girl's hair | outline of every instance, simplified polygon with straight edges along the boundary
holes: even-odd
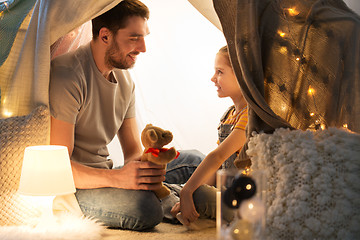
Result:
[[[228,54],[228,48],[226,44],[225,46],[224,46],[218,50],[220,51],[218,52]]]
[[[118,30],[126,27],[128,17],[137,16],[141,17],[145,19],[149,19],[149,10],[146,5],[141,2],[137,0],[123,0],[117,5],[108,11],[92,20],[92,25],[93,39],[96,39],[98,37],[100,29],[104,27],[108,28],[114,35]]]
[[[230,60],[228,49],[227,45],[223,46],[223,47],[219,49],[218,54],[221,54],[226,57],[227,61],[229,66],[232,66]]]

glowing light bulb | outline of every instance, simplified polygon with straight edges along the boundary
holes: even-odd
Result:
[[[316,114],[314,113],[310,113],[310,116],[314,116]]]
[[[326,128],[325,124],[321,124],[320,127],[322,130],[325,130]]]
[[[348,126],[345,122],[345,124],[343,124],[343,128],[348,128]]]
[[[286,34],[280,30],[279,29],[278,33],[281,37],[285,37]]]
[[[315,93],[315,89],[314,89],[310,86],[309,85],[308,93],[309,95],[313,95]]]
[[[300,59],[300,57],[298,57],[297,56],[296,61],[299,61]]]
[[[282,47],[279,49],[280,53],[284,54],[287,53],[287,48],[283,46],[284,47]]]
[[[242,174],[246,176],[247,176],[251,173],[251,169],[248,167],[246,167],[246,168],[242,170],[241,174]]]
[[[297,10],[296,10],[295,6],[294,8],[288,8],[287,10],[290,16],[295,16],[299,14],[300,12]]]
[[[226,238],[224,239],[239,240],[249,240],[253,239],[253,225],[249,222],[243,219],[239,219],[229,226],[230,230],[228,233],[230,236],[227,236],[230,238]]]
[[[264,204],[259,198],[255,197],[252,198],[247,200],[244,200],[240,205],[239,211],[242,218],[252,223],[254,223],[260,220],[264,217],[265,212],[265,208]]]
[[[3,112],[3,115],[6,117],[10,117],[14,114],[13,113],[5,109]]]

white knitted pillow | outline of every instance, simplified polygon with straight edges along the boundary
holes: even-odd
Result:
[[[38,210],[28,207],[24,199],[15,191],[17,191],[20,178],[24,151],[25,147],[33,145],[43,145],[49,143],[49,134],[50,114],[48,108],[44,106],[39,106],[26,116],[15,117],[3,119],[0,119],[0,225],[18,225],[23,223],[27,223],[31,216],[33,217],[39,214]]]
[[[267,239],[360,239],[360,135],[340,129],[332,128],[327,130],[314,132],[309,131],[278,129],[272,134],[255,134],[250,140],[247,154],[251,157],[253,169],[264,169],[267,176],[267,204],[266,233]]]

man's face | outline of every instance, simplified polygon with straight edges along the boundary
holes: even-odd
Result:
[[[106,65],[110,68],[127,69],[133,67],[136,61],[136,56],[142,52],[146,52],[145,40],[145,36],[149,34],[149,32],[147,24],[147,20],[141,17],[135,16],[131,16],[127,21],[127,25],[124,29],[119,29],[113,37],[109,47],[106,51],[105,58]]]

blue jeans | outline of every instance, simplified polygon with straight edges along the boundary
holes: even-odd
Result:
[[[107,227],[136,230],[143,230],[152,228],[162,221],[164,215],[161,203],[152,191],[132,190],[113,188],[100,188],[96,189],[77,189],[75,195],[78,201],[80,207],[85,216],[94,218],[101,222]],[[166,182],[174,184],[178,184],[185,183],[190,177],[205,156],[197,150],[184,150],[180,152],[179,157],[171,162],[167,165]],[[208,186],[201,186],[194,194],[194,202],[201,216],[215,218],[215,209],[216,205],[215,198],[215,190]],[[208,206],[207,201],[212,206]]]

